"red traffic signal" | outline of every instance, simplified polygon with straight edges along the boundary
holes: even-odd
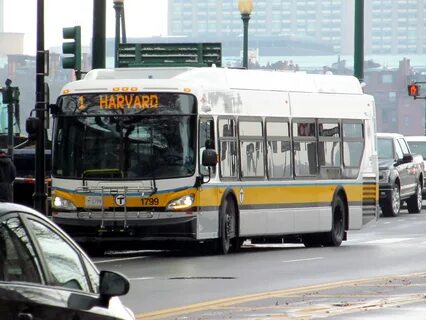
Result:
[[[420,95],[419,92],[419,85],[414,83],[408,85],[408,94],[409,96],[418,97]]]

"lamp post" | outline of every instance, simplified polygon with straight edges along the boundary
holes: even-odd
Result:
[[[92,56],[92,68],[105,68],[105,56],[106,44],[105,46],[106,38],[106,0],[93,0],[93,33]]]
[[[250,15],[253,9],[253,0],[239,0],[238,3],[238,7],[241,14],[241,18],[243,22],[243,30],[244,28],[243,37],[243,68],[247,69],[248,67],[248,26],[250,18]]]
[[[122,14],[124,6],[124,0],[114,0],[113,3],[114,3],[115,15],[115,67],[118,67],[118,56],[120,40],[120,26]]]
[[[354,28],[355,32],[354,37],[354,76],[357,77],[360,82],[362,82],[364,77],[364,69],[363,71],[364,65],[364,0],[355,0],[355,24]]]

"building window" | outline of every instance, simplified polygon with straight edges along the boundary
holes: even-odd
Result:
[[[409,118],[408,116],[404,116],[403,119],[403,123],[406,128],[410,127],[409,126]]]
[[[394,103],[396,102],[396,92],[389,92],[389,102]]]
[[[382,83],[393,83],[393,75],[391,74],[383,74],[382,77]]]

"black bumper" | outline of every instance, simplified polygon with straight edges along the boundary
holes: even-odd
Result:
[[[192,217],[152,220],[141,220],[113,221],[105,220],[102,224],[100,220],[88,220],[68,219],[53,217],[53,221],[56,223],[77,242],[87,242],[91,241],[100,242],[121,241],[119,242],[136,241],[149,241],[188,240],[196,240],[197,221],[196,217]]]

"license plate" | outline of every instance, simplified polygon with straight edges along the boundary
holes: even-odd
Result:
[[[87,196],[85,200],[85,203],[86,207],[102,207],[102,197],[100,196]]]

